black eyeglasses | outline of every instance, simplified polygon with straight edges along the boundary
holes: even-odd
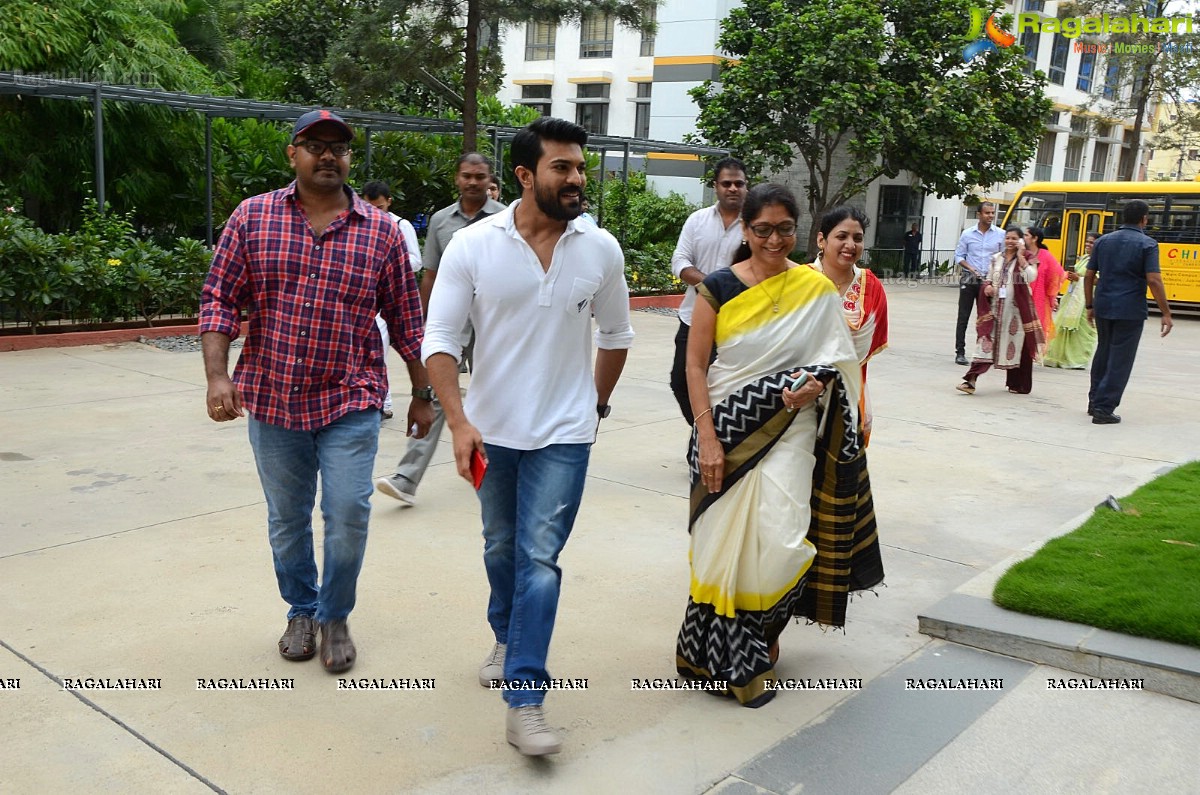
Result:
[[[720,180],[717,184],[726,189],[735,187],[740,189],[746,187],[747,182],[743,180]]]
[[[749,228],[756,237],[763,239],[769,238],[773,232],[784,238],[791,237],[795,235],[797,228],[796,224],[792,222],[783,222],[774,225],[763,223],[750,225]]]
[[[301,147],[310,154],[314,156],[321,156],[328,149],[334,156],[339,158],[347,156],[351,150],[349,142],[330,142],[314,139],[309,139],[304,141],[298,142],[294,145]]]

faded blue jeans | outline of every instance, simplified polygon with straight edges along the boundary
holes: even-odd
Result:
[[[248,433],[268,508],[268,533],[281,597],[290,605],[288,618],[306,614],[321,622],[347,618],[356,603],[356,581],[361,568],[367,540],[373,467],[377,448],[381,414],[377,409],[352,412],[313,432],[289,430],[248,418]],[[323,574],[319,588],[314,554],[312,516],[319,472],[321,484],[321,510],[324,521]]]
[[[582,498],[591,444],[560,444],[527,451],[485,444],[489,466],[478,494],[482,509],[485,567],[491,588],[487,614],[497,642],[507,644],[503,679],[542,685],[549,681],[546,663],[560,593],[561,571],[556,562],[571,532]],[[505,690],[503,695],[510,708],[542,704],[545,690]]]

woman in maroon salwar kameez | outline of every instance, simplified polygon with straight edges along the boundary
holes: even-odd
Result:
[[[994,256],[977,303],[977,343],[971,366],[957,390],[973,395],[977,378],[992,367],[1007,371],[1006,382],[1010,393],[1027,394],[1032,390],[1032,371],[1034,358],[1044,344],[1044,338],[1031,293],[1031,285],[1037,277],[1038,265],[1036,254],[1025,250],[1021,229],[1006,229],[1005,250]]]

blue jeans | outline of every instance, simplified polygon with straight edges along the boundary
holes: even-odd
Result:
[[[306,614],[321,622],[347,618],[355,604],[357,578],[361,568],[367,539],[373,467],[377,448],[381,414],[375,409],[348,413],[325,427],[311,431],[293,431],[248,418],[248,433],[268,507],[268,532],[280,594],[290,606],[288,618]],[[325,524],[323,565],[325,570],[319,588],[313,546],[312,514],[319,472],[322,487],[321,510]]]
[[[485,567],[491,588],[487,615],[497,642],[507,644],[504,672],[504,680],[543,684],[549,681],[546,660],[560,593],[561,571],[556,562],[571,532],[583,492],[591,444],[559,444],[528,452],[487,444],[488,468],[478,493],[482,509]],[[505,690],[503,695],[510,708],[542,704],[546,692],[539,690]]]

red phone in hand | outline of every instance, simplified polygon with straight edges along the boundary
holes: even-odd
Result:
[[[477,448],[472,450],[470,461],[470,471],[472,476],[474,488],[478,491],[480,489],[487,467],[487,462]]]

